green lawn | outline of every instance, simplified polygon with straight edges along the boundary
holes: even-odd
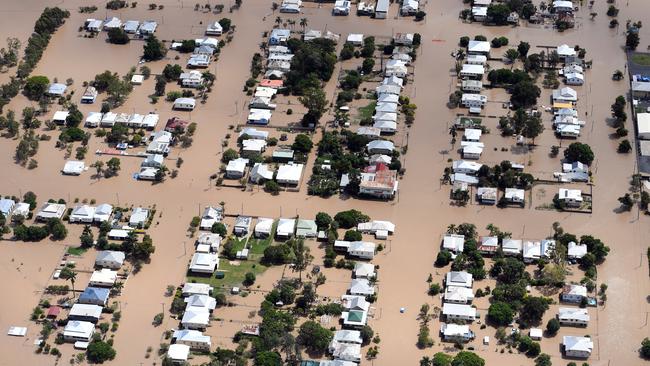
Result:
[[[632,62],[639,65],[646,66],[650,66],[650,54],[643,54],[637,53],[632,55]]]
[[[259,263],[263,255],[264,249],[273,243],[273,239],[277,226],[277,220],[272,228],[270,237],[265,239],[256,239],[251,236],[242,238],[231,237],[229,240],[234,240],[236,250],[242,250],[248,243],[249,253],[248,260],[239,260],[239,265],[234,265],[226,258],[220,256],[219,268],[219,272],[223,272],[224,278],[218,278],[214,275],[209,277],[205,276],[197,276],[191,275],[187,276],[187,281],[192,282],[207,283],[213,286],[217,290],[229,291],[232,286],[241,286],[246,273],[251,272],[257,276],[263,273],[268,267]]]
[[[367,106],[358,108],[358,116],[359,120],[363,120],[370,119],[372,116],[375,110],[377,103],[376,101],[371,101]]]
[[[89,248],[77,247],[68,247],[67,251],[67,255],[68,254],[76,256],[82,256],[88,249]]]
[[[205,276],[197,276],[191,275],[186,277],[188,282],[207,283],[214,287],[216,291],[227,291],[234,286],[241,286],[246,273],[251,272],[257,276],[264,272],[267,268],[266,266],[262,265],[257,261],[250,260],[246,261],[239,261],[239,265],[232,265],[228,259],[224,258],[220,258],[219,271],[224,273],[224,278],[219,279],[213,275],[209,277]]]

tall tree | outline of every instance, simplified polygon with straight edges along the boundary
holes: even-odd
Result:
[[[73,297],[75,296],[75,284],[77,276],[77,272],[72,268],[68,266],[66,266],[61,270],[60,277],[62,279],[70,281],[72,287]]]

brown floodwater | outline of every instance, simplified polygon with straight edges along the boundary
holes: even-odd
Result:
[[[150,230],[157,249],[150,264],[129,279],[119,300],[123,315],[114,341],[118,354],[114,364],[133,365],[158,363],[155,351],[162,340],[162,330],[176,327],[176,321],[167,317],[161,328],[150,325],[154,315],[170,306],[164,294],[166,286],[183,282],[192,241],[185,235],[189,220],[206,205],[226,201],[226,211],[271,217],[292,216],[312,217],[319,211],[336,212],[351,208],[361,209],[376,219],[392,220],[398,228],[374,263],[380,265],[379,297],[374,317],[369,323],[381,337],[376,365],[416,364],[421,357],[450,347],[435,336],[435,347],[423,351],[416,348],[419,306],[425,303],[440,307],[441,301],[426,294],[428,273],[440,283],[445,271],[432,267],[441,235],[450,223],[472,222],[481,230],[490,222],[518,237],[537,238],[549,236],[552,222],[559,221],[567,231],[577,234],[592,234],[604,240],[612,250],[606,262],[599,267],[598,281],[609,284],[607,305],[591,310],[592,324],[586,329],[562,328],[559,336],[542,341],[542,351],[552,356],[554,364],[563,365],[559,347],[561,335],[592,335],[595,346],[590,365],[640,365],[637,350],[642,338],[650,334],[647,323],[649,283],[645,253],[648,218],[635,212],[616,214],[617,198],[625,192],[635,167],[633,155],[619,155],[606,122],[613,98],[627,92],[627,82],[611,82],[612,71],[624,68],[623,31],[609,30],[605,1],[597,1],[594,11],[600,14],[591,22],[588,8],[578,11],[579,28],[561,33],[545,27],[491,27],[461,23],[456,16],[464,5],[459,0],[444,0],[427,3],[427,22],[417,23],[408,18],[392,18],[398,9],[393,5],[389,19],[377,20],[355,17],[331,17],[330,6],[306,5],[301,15],[272,14],[269,1],[245,1],[242,9],[231,14],[214,15],[195,12],[191,2],[163,1],[165,10],[148,11],[144,2],[136,8],[114,12],[101,9],[92,15],[78,14],[77,7],[88,2],[79,0],[67,1],[26,0],[6,2],[0,12],[0,39],[13,35],[25,41],[43,7],[58,4],[71,10],[71,18],[54,36],[34,73],[64,80],[72,77],[76,99],[83,91],[82,82],[107,69],[123,74],[138,63],[142,42],[133,42],[125,47],[104,43],[105,33],[94,39],[83,38],[78,30],[85,18],[115,15],[125,19],[159,20],[158,38],[166,40],[199,37],[206,23],[227,16],[237,26],[234,39],[223,51],[218,62],[209,67],[218,77],[207,103],[190,113],[172,113],[170,103],[149,104],[148,97],[153,91],[153,81],[136,86],[128,101],[116,111],[143,113],[157,109],[163,122],[175,115],[191,119],[199,125],[192,148],[172,151],[171,158],[181,156],[185,161],[176,178],[157,185],[135,181],[131,176],[140,164],[137,158],[123,158],[121,176],[95,181],[88,172],[79,177],[60,176],[66,153],[55,148],[54,140],[40,143],[37,169],[28,170],[13,163],[16,140],[0,139],[1,194],[18,195],[30,189],[38,194],[39,203],[49,198],[85,198],[122,205],[156,205],[159,211]],[[253,53],[258,51],[262,33],[272,28],[276,15],[286,19],[308,18],[309,28],[330,30],[345,37],[349,32],[388,37],[395,32],[420,32],[423,40],[416,64],[411,99],[418,107],[416,121],[411,130],[399,197],[392,202],[328,199],[307,196],[304,182],[300,192],[282,192],[277,198],[263,192],[214,187],[208,177],[218,169],[222,141],[230,125],[242,123],[248,98],[242,90]],[[562,213],[533,209],[502,209],[472,205],[460,208],[449,205],[449,188],[438,183],[448,159],[460,157],[450,143],[447,126],[461,110],[449,110],[445,104],[456,80],[450,77],[454,64],[450,56],[461,35],[508,36],[511,45],[523,40],[529,42],[533,53],[538,45],[578,44],[587,50],[586,59],[593,60],[593,68],[587,72],[585,86],[575,88],[580,96],[579,109],[588,123],[579,139],[590,144],[596,153],[593,214]],[[35,356],[31,344],[38,329],[28,318],[64,248],[47,242],[22,244],[4,240],[0,248],[3,279],[0,288],[12,298],[0,307],[0,326],[27,325],[29,338],[0,337],[1,364],[55,365],[53,356]],[[486,164],[508,159],[527,164],[526,170],[545,175],[559,168],[560,160],[547,157],[551,146],[559,143],[550,130],[550,118],[546,115],[546,131],[537,140],[538,148],[530,154],[515,154],[499,151],[514,141],[498,136],[497,119],[485,119],[492,132],[486,139]],[[216,311],[215,316],[232,321],[214,322],[208,332],[216,345],[233,346],[229,338],[241,327],[239,322],[260,319],[248,315],[262,299],[262,293],[234,299],[243,306]],[[471,327],[477,332],[476,350],[489,364],[531,365],[526,356],[497,352],[498,346],[479,346],[482,335],[494,336],[494,328],[481,329],[476,324]],[[619,21],[640,19],[650,8],[646,1],[619,2]],[[323,295],[332,296],[346,288],[339,282],[348,274],[327,276],[332,282],[322,286]],[[273,268],[257,279],[261,289],[270,289],[283,271]],[[147,65],[158,74],[166,63],[183,63],[186,55],[175,61],[176,52],[169,52],[168,59]],[[100,159],[91,152],[106,145],[93,136],[85,161],[89,164]],[[31,103],[19,95],[8,107],[18,112]],[[499,103],[491,103],[487,111],[492,115],[504,114]],[[640,49],[647,47],[650,32],[642,27]],[[99,104],[79,106],[84,113],[99,110]],[[489,303],[484,298],[476,303],[484,315]],[[74,353],[69,345],[65,345],[63,363]],[[507,98],[500,90],[489,95],[498,101]],[[439,320],[430,321],[432,335],[438,333]],[[553,305],[543,320],[553,316],[558,305]],[[328,97],[334,92],[334,81],[326,86]],[[146,358],[147,346],[155,349],[151,358]],[[495,285],[487,280],[477,286]]]

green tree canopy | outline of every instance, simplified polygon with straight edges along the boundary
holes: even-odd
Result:
[[[564,152],[564,156],[568,161],[573,162],[580,162],[589,166],[593,161],[595,157],[591,147],[587,144],[582,143],[578,142],[574,142],[567,147]]]
[[[163,43],[158,40],[153,34],[147,40],[144,45],[143,50],[143,58],[147,61],[154,61],[159,60],[165,57],[167,51]]]

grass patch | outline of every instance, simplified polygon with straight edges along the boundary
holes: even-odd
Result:
[[[646,66],[650,66],[650,54],[649,54],[636,53],[632,55],[632,62],[638,65]]]
[[[217,278],[213,275],[209,277],[205,276],[197,276],[191,275],[186,277],[188,282],[205,283],[209,284],[219,291],[219,289],[228,291],[232,286],[241,286],[246,273],[251,272],[257,276],[263,273],[268,267],[265,266],[256,261],[239,261],[239,265],[233,265],[226,259],[220,258],[219,271],[224,273],[224,278]]]
[[[76,256],[82,256],[88,249],[89,248],[79,247],[68,247],[67,251],[67,255],[68,254]]]
[[[359,120],[363,120],[372,118],[377,102],[375,101],[371,101],[367,106],[358,108],[358,116]]]
[[[232,241],[234,244],[234,250],[239,251],[245,248],[249,237],[245,237],[239,238],[235,236],[230,236],[228,240],[228,241]]]

